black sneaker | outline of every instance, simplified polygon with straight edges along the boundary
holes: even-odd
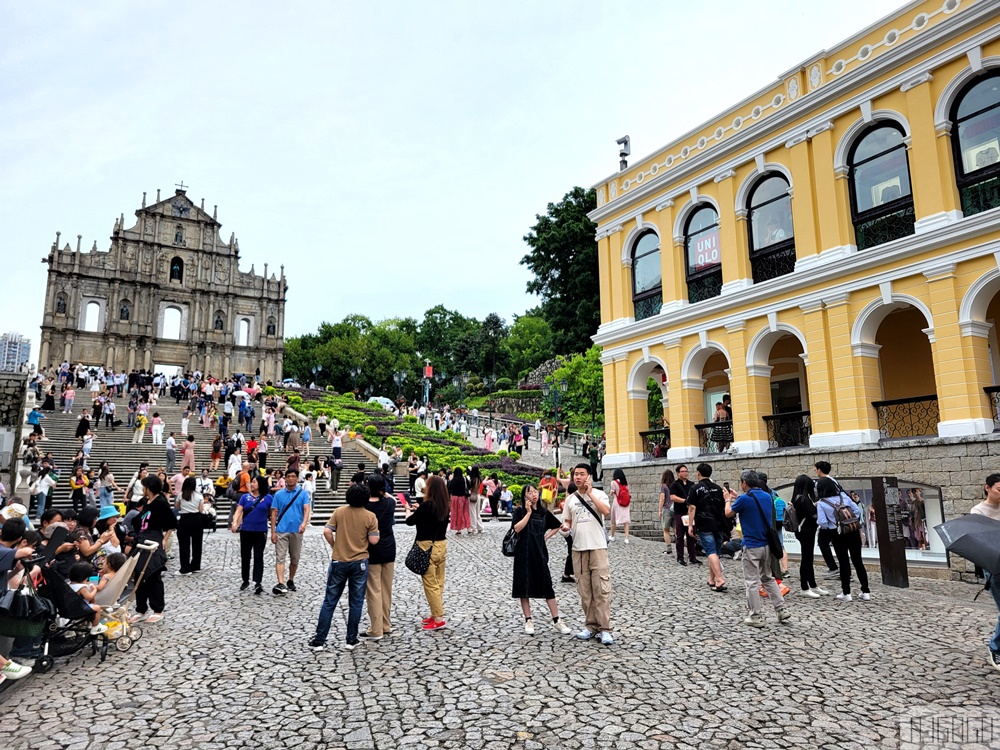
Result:
[[[567,576],[563,575],[561,579],[562,583],[575,583],[576,581],[574,577],[572,576]]]
[[[695,558],[690,561],[690,563],[696,565],[701,565],[703,564],[702,560]]]
[[[317,652],[326,650],[326,643],[315,638],[313,638],[308,645],[310,649]]]
[[[288,588],[284,584],[280,583],[273,587],[272,594],[279,596],[284,596],[288,592]]]
[[[687,564],[687,562],[683,559],[679,559],[678,562],[681,566],[686,566]]]
[[[990,663],[995,669],[1000,670],[1000,652],[994,652],[990,649]]]
[[[287,591],[294,592],[297,590],[293,580],[289,579],[287,582]]]
[[[264,591],[263,587],[260,583],[256,583],[254,591],[254,595],[261,595]]]
[[[243,581],[241,586],[239,590],[244,591],[249,588],[249,581]]]

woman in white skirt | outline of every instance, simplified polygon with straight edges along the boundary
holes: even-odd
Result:
[[[614,540],[615,536],[616,526],[621,525],[624,529],[624,543],[629,544],[630,518],[630,492],[628,488],[628,483],[623,470],[619,468],[614,471],[610,490],[611,500],[610,528],[609,541]],[[620,499],[624,500],[626,496],[627,498],[625,507],[619,504]]]
[[[482,487],[483,483],[480,471],[478,467],[473,467],[467,476],[469,487],[470,534],[474,532],[481,534],[484,528],[481,516],[482,510]]]

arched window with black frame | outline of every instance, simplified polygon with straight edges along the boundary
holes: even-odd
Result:
[[[762,175],[751,188],[747,207],[749,228],[750,258],[754,283],[759,283],[790,273],[794,270],[796,260],[789,185],[784,176],[773,172]]]
[[[632,254],[632,270],[634,317],[636,321],[651,317],[659,313],[662,307],[662,277],[660,257],[660,242],[655,232],[649,231],[639,236],[634,244]]]
[[[898,122],[880,121],[865,129],[852,145],[848,159],[852,213],[857,249],[863,250],[914,234],[915,217],[904,132]]]
[[[1000,206],[1000,70],[994,70],[967,83],[956,98],[951,111],[952,129],[952,140],[954,152],[956,176],[963,214],[967,216]]]
[[[715,208],[708,204],[701,204],[692,211],[685,224],[684,244],[687,272],[688,302],[695,303],[721,295],[722,279],[719,216]]]

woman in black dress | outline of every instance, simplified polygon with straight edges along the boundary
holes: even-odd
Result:
[[[520,502],[512,515],[512,526],[519,535],[514,557],[512,597],[519,599],[525,619],[524,629],[527,634],[534,634],[530,603],[530,598],[544,598],[549,608],[554,629],[561,634],[570,634],[570,630],[559,618],[558,606],[552,584],[548,563],[547,539],[557,533],[561,525],[560,521],[549,511],[540,506],[538,489],[531,485],[525,485],[522,490]]]

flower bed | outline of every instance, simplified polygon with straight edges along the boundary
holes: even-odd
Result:
[[[431,471],[460,467],[465,470],[477,465],[485,477],[495,473],[506,484],[536,483],[540,479],[543,469],[519,463],[509,456],[496,454],[475,446],[454,431],[436,432],[420,424],[412,417],[399,418],[381,409],[375,409],[354,400],[352,396],[325,395],[318,399],[307,400],[295,404],[293,408],[315,419],[324,413],[329,420],[338,419],[342,429],[350,428],[365,433],[365,437],[378,443],[383,439],[391,446],[401,446],[405,458],[412,451],[428,458]],[[375,427],[375,436],[371,435],[367,427]]]

